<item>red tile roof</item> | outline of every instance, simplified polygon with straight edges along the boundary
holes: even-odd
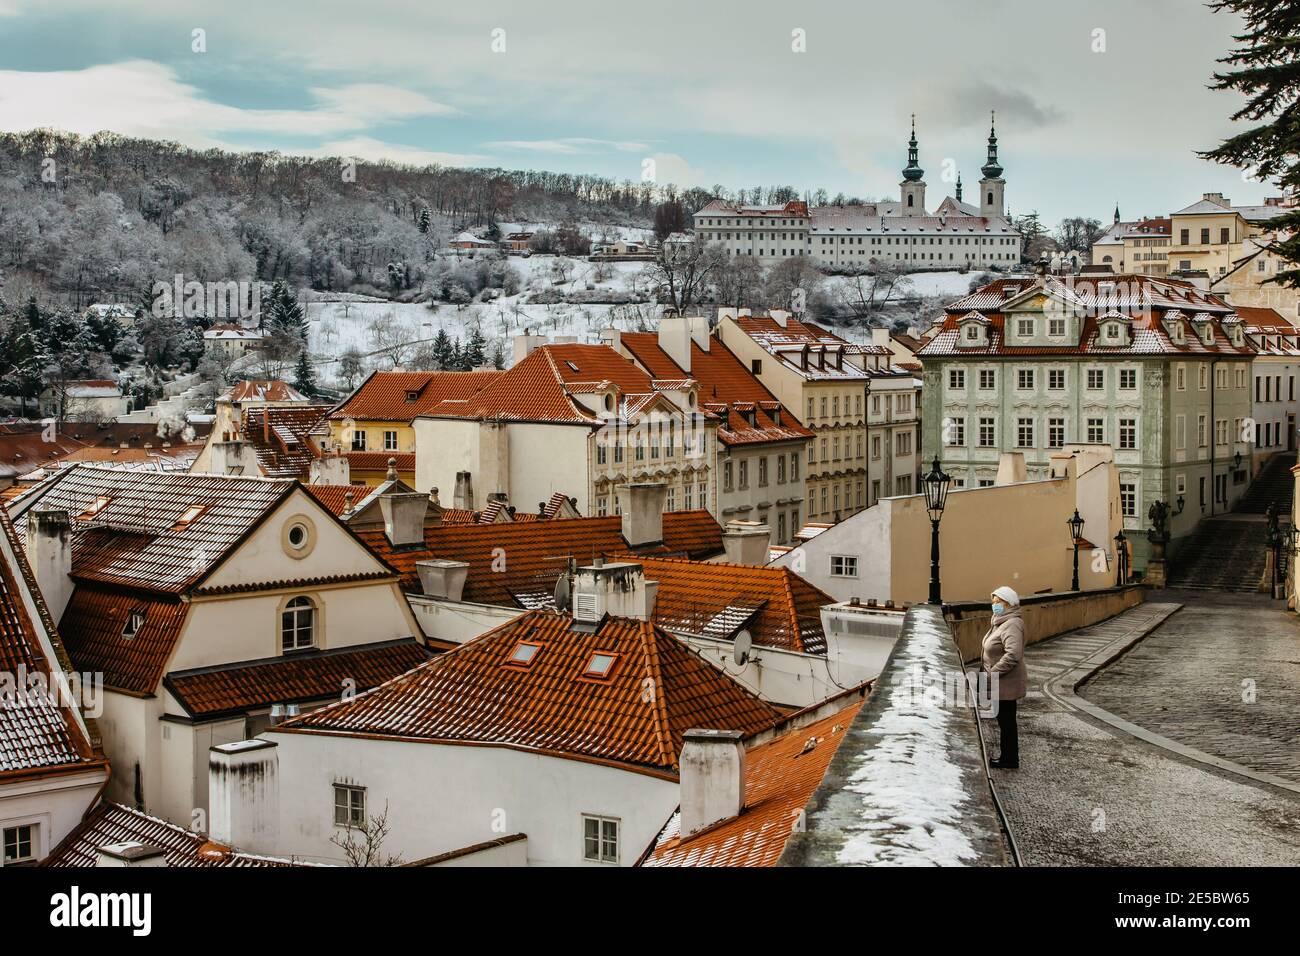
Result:
[[[376,489],[363,484],[338,485],[334,484],[312,484],[304,487],[310,493],[326,508],[336,515],[342,515],[347,507],[347,495],[352,495],[351,505],[355,508]]]
[[[724,421],[718,432],[718,440],[729,446],[812,439],[813,433],[779,402],[721,341],[712,339],[708,351],[692,340],[690,377],[699,382],[701,406]],[[660,347],[657,333],[624,333],[619,338],[636,361],[658,380],[685,378],[688,374]]]
[[[1287,334],[1295,334],[1300,333],[1300,328],[1284,316],[1272,308],[1239,306],[1234,309],[1246,325],[1249,332],[1254,326],[1264,330]]]
[[[642,866],[775,866],[810,797],[820,784],[835,753],[863,702],[859,700],[838,712],[813,723],[787,731],[745,751],[745,804],[740,814],[683,839],[680,835],[680,814],[674,814]]]
[[[742,316],[734,320],[738,328],[771,356],[809,380],[833,380],[860,381],[876,377],[901,375],[902,371],[888,364],[892,352],[883,346],[853,344],[816,324],[788,318],[784,326],[770,316]],[[803,356],[805,348],[808,352],[806,367]],[[871,356],[870,361],[862,356]]]
[[[331,420],[411,422],[415,417],[426,413],[444,399],[466,399],[492,382],[503,373],[495,371],[374,372],[349,396],[330,413]]]
[[[45,441],[44,427],[38,423],[0,424],[0,477],[15,480],[44,466],[52,466],[69,454],[85,447],[86,443],[63,432],[56,433],[51,441]]]
[[[77,584],[59,625],[69,654],[78,671],[101,673],[106,687],[132,694],[145,695],[155,692],[182,632],[189,609],[188,604],[159,597],[146,597],[88,584]],[[144,613],[144,624],[132,639],[123,638],[123,634],[131,614],[137,611]]]
[[[240,430],[241,435],[255,450],[262,474],[269,477],[294,477],[304,480],[308,479],[312,462],[322,456],[312,434],[322,422],[329,407],[321,405],[288,406],[252,406],[245,409]]]
[[[181,593],[201,579],[296,486],[292,480],[122,470],[83,463],[63,470],[10,505],[18,530],[25,532],[27,514],[32,508],[68,510],[74,520],[72,576],[76,579],[164,593]],[[182,526],[178,520],[194,505],[205,506],[197,518]]]
[[[698,726],[751,733],[770,727],[781,718],[780,712],[754,695],[676,639],[645,621],[608,617],[594,634],[576,632],[570,616],[535,610],[431,660],[407,674],[351,700],[330,705],[280,725],[276,731],[361,735],[437,743],[490,745],[613,764],[669,777],[675,774],[685,731]],[[618,655],[612,672],[606,680],[583,679],[586,664],[594,650]],[[523,638],[543,645],[528,667],[506,666],[513,647]],[[653,682],[654,693],[646,694],[647,681]]]
[[[669,632],[730,640],[744,627],[757,645],[823,655],[827,649],[819,609],[836,600],[787,569],[645,557],[636,558],[644,568],[646,580],[659,581],[654,617],[655,623]]]
[[[123,806],[105,801],[100,803],[39,866],[46,867],[97,867],[99,848],[127,842],[134,842],[163,849],[168,867],[274,867],[309,865],[231,851],[229,847],[214,843],[203,835]]]
[[[68,661],[58,659],[60,645],[7,513],[0,511],[0,644],[0,672],[13,680],[13,686],[0,690],[0,781],[32,772],[85,769],[104,764],[102,754],[97,754],[68,702],[57,695],[52,675],[70,670]],[[48,692],[29,690],[38,676]],[[35,620],[27,609],[30,605],[38,610]],[[56,657],[51,659],[45,640]]]
[[[350,471],[363,471],[386,472],[390,458],[395,460],[397,471],[409,473],[415,470],[415,453],[398,453],[379,451],[350,451],[345,453],[349,464]]]
[[[364,691],[390,680],[428,660],[430,655],[422,645],[413,639],[353,646],[338,649],[306,651],[276,658],[169,673],[163,684],[192,718],[206,719],[238,713],[279,703],[303,703],[339,698],[345,690]]]
[[[306,403],[310,401],[308,397],[288,383],[281,380],[242,380],[225,391],[221,397],[234,403],[255,402],[297,402]]]
[[[358,536],[392,566],[402,572],[404,589],[421,590],[414,562],[430,558],[466,561],[471,564],[463,593],[464,601],[510,607],[538,607],[550,600],[556,582],[570,556],[584,564],[595,558],[629,553],[619,516],[608,516],[494,524],[446,524],[425,528],[426,549],[393,549],[381,530],[358,530]],[[713,557],[723,550],[721,527],[707,511],[667,512],[663,517],[663,544],[646,550],[695,558]]]

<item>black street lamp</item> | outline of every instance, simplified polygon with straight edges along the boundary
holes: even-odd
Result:
[[[926,510],[932,526],[931,553],[931,576],[929,592],[929,603],[935,605],[942,604],[939,571],[939,525],[945,505],[951,477],[941,470],[938,455],[933,458],[932,471],[921,479],[926,501]]]
[[[1115,537],[1117,566],[1117,575],[1116,586],[1122,586],[1127,585],[1129,557],[1127,547],[1127,539],[1122,528]]]
[[[1072,591],[1080,591],[1078,551],[1084,521],[1076,508],[1072,517],[1066,521],[1071,533],[1073,552],[1073,568]]]

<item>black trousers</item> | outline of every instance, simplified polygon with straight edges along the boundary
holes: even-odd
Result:
[[[998,705],[997,721],[1000,733],[1000,759],[1005,762],[1018,763],[1018,732],[1016,716],[1018,702],[1014,700],[999,700]]]

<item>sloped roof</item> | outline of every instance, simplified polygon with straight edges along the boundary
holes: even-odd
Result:
[[[78,671],[100,673],[106,687],[138,695],[146,695],[155,692],[182,632],[190,606],[177,599],[141,595],[92,584],[77,584],[59,623],[69,655]],[[133,638],[123,638],[130,616],[136,612],[143,613],[144,623]]]
[[[862,355],[891,356],[890,350],[883,346],[853,344],[816,324],[789,318],[784,326],[770,316],[742,316],[734,320],[738,328],[769,354],[806,379],[815,381],[826,380],[862,381],[881,375],[902,375],[902,369],[890,368],[876,370],[857,357]],[[843,366],[836,368],[834,359],[823,360],[822,355],[834,355],[838,352]],[[808,367],[803,367],[801,357],[806,346],[810,352]]]
[[[680,812],[673,814],[642,866],[732,866],[758,867],[775,866],[802,812],[826,774],[829,764],[863,702],[857,701],[838,712],[805,726],[795,728],[745,751],[745,802],[741,813],[684,839],[680,836]]]
[[[373,487],[361,484],[312,484],[305,486],[307,491],[327,509],[337,516],[341,516],[347,508],[347,495],[352,495],[351,505],[354,509],[375,490]]]
[[[15,699],[0,699],[0,780],[30,772],[87,769],[104,764],[103,754],[97,754],[67,700],[61,700],[54,690],[53,674],[69,671],[68,662],[49,656],[58,653],[57,635],[52,633],[52,623],[8,516],[0,509],[0,652],[0,672],[12,677],[15,686],[5,690],[20,696]],[[38,675],[52,693],[30,692],[27,680]]]
[[[415,468],[415,453],[397,453],[385,451],[349,451],[345,453],[351,471],[386,471],[390,459],[395,460],[395,466],[399,472],[413,472]]]
[[[327,406],[314,404],[283,406],[252,406],[245,409],[240,428],[241,437],[248,441],[255,451],[262,474],[268,477],[291,477],[307,480],[312,462],[320,457],[320,450],[311,436],[322,423],[329,410]]]
[[[129,842],[139,843],[163,849],[168,867],[277,867],[316,865],[235,852],[228,847],[212,842],[202,835],[136,810],[102,800],[39,866],[46,867],[97,867],[99,848]]]
[[[659,582],[654,613],[654,623],[670,632],[731,640],[742,627],[749,631],[757,645],[823,655],[827,649],[819,608],[836,600],[786,568],[696,562],[643,556],[633,559],[643,565],[646,579]]]
[[[19,499],[11,508],[21,509],[14,519],[19,530],[25,533],[27,515],[32,508],[68,510],[74,521],[72,576],[79,582],[90,582],[178,595],[200,580],[296,486],[292,480],[148,471],[123,471],[98,465],[80,464],[65,469]],[[204,508],[192,521],[182,524],[180,520],[195,505]]]
[[[723,420],[717,432],[719,442],[732,446],[812,438],[813,433],[782,405],[720,340],[711,340],[708,351],[692,340],[690,373],[683,370],[660,345],[657,333],[623,333],[619,339],[637,361],[658,381],[691,378],[700,384],[700,405]]]
[[[277,732],[323,732],[439,743],[474,743],[609,763],[664,776],[674,776],[685,731],[699,726],[751,733],[770,727],[781,718],[781,713],[731,679],[685,645],[650,623],[624,618],[607,618],[594,633],[575,632],[570,616],[541,610],[530,612],[442,655],[366,694],[322,708],[277,726]],[[608,679],[592,680],[582,675],[594,651],[618,655]],[[526,668],[509,665],[510,651],[523,639],[543,645]],[[656,693],[645,693],[646,681],[652,681]]]
[[[330,412],[330,420],[411,422],[414,418],[427,412],[446,399],[467,399],[503,374],[498,370],[488,371],[389,372],[375,371],[349,396]]]
[[[375,687],[426,661],[431,654],[413,638],[403,640],[350,646],[338,649],[302,651],[288,656],[173,672],[164,677],[164,685],[191,717],[203,720],[278,703],[302,703],[341,697],[346,687],[360,692]]]
[[[42,467],[54,465],[68,455],[84,447],[86,443],[61,429],[52,436],[53,441],[45,441],[45,426],[33,422],[0,425],[0,478],[16,479],[29,474]]]
[[[281,380],[252,380],[246,379],[235,384],[221,394],[221,398],[235,403],[250,402],[309,402],[310,398],[288,383]]]
[[[470,566],[462,597],[464,601],[510,607],[537,607],[551,600],[555,584],[571,556],[584,565],[596,557],[610,557],[630,552],[622,536],[622,520],[620,515],[492,524],[447,523],[425,528],[425,548],[393,549],[382,530],[358,530],[357,535],[389,564],[401,571],[403,587],[413,592],[421,589],[414,562],[431,558],[466,561]],[[638,551],[701,558],[714,556],[723,551],[721,527],[706,510],[668,512],[663,515],[663,543]],[[503,565],[498,556],[508,556]]]

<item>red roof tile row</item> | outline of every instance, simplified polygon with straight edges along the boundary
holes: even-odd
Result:
[[[410,422],[446,399],[466,399],[491,383],[503,373],[496,371],[482,371],[394,372],[375,371],[330,413],[331,420]]]

